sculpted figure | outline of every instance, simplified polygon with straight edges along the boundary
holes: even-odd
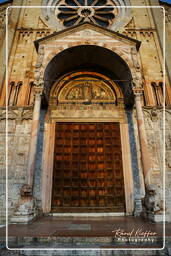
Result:
[[[155,203],[155,187],[153,185],[149,185],[146,190],[146,194],[144,200],[144,204],[146,208],[148,214],[150,212],[153,213],[154,213]]]
[[[161,192],[161,188],[151,184],[152,185],[148,185],[146,189],[146,194],[144,200],[144,213],[145,217],[149,217],[153,216],[154,217],[156,213],[158,214],[163,208],[163,202],[160,196]]]

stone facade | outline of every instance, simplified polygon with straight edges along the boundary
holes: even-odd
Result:
[[[15,108],[9,112],[8,129],[8,138],[7,142],[8,152],[7,156],[8,160],[8,170],[9,192],[9,213],[11,214],[18,200],[19,195],[22,184],[26,182],[26,174],[27,176],[26,166],[28,154],[29,141],[30,137],[30,128],[32,116],[32,108]],[[5,166],[6,158],[5,154],[4,147],[6,143],[6,121],[5,110],[1,108],[1,152],[4,152],[1,155],[1,159],[0,163],[1,167],[1,206],[3,210],[1,213],[2,221],[4,221],[5,215],[5,208],[4,210],[5,202],[5,186],[6,170]]]
[[[143,8],[127,8],[126,11],[116,10],[117,23],[113,22],[108,29],[86,22],[67,29],[53,14],[49,19],[49,9],[37,8],[8,9],[9,15],[9,29],[8,33],[9,39],[8,91],[8,95],[6,99],[5,73],[3,64],[5,53],[5,29],[4,24],[5,10],[7,6],[21,5],[20,1],[15,0],[0,6],[1,24],[0,30],[1,38],[0,42],[1,50],[0,55],[2,66],[0,70],[0,119],[1,149],[2,153],[0,159],[1,178],[0,183],[0,201],[1,211],[0,221],[3,222],[5,218],[5,164],[6,158],[4,149],[6,132],[5,127],[6,112],[5,107],[7,98],[8,112],[8,137],[7,141],[8,147],[8,157],[9,207],[9,217],[12,215],[20,197],[20,190],[23,184],[34,184],[33,194],[36,198],[39,211],[50,211],[49,207],[46,202],[51,198],[50,190],[46,186],[46,181],[51,182],[51,176],[46,180],[46,169],[52,175],[53,152],[49,154],[45,145],[51,146],[54,140],[50,136],[54,129],[55,120],[71,118],[80,118],[84,115],[84,121],[88,121],[91,114],[98,120],[103,117],[107,120],[118,120],[113,117],[114,112],[107,110],[89,109],[86,113],[86,107],[72,111],[68,109],[54,110],[53,100],[53,90],[49,91],[49,85],[54,88],[53,81],[44,81],[46,72],[49,80],[48,66],[54,59],[65,51],[67,56],[70,48],[90,45],[104,48],[118,55],[129,67],[136,90],[140,90],[142,94],[141,98],[151,168],[148,174],[150,182],[155,185],[157,193],[156,204],[156,215],[161,215],[163,208],[163,190],[164,168],[163,146],[164,136],[163,132],[165,128],[166,182],[166,220],[171,222],[171,202],[170,198],[171,184],[171,135],[170,131],[171,119],[171,100],[170,73],[166,68],[166,104],[165,127],[162,104],[163,96],[162,92],[163,82],[163,67],[162,50],[158,26],[155,22],[154,14],[151,9],[146,8],[150,1],[142,1],[138,4]],[[145,194],[145,189],[142,159],[142,152],[137,121],[137,114],[134,106],[132,110],[127,109],[119,121],[122,127],[123,137],[127,134],[126,138],[129,145],[125,152],[131,154],[126,160],[129,166],[129,181],[126,185],[130,193],[128,212],[132,214]],[[166,30],[167,38],[171,37],[170,5],[159,3],[166,8]],[[36,0],[32,1],[22,1],[24,6],[39,6],[48,4],[48,1]],[[35,94],[42,94],[42,108],[34,114],[36,99]],[[136,6],[138,1],[131,0],[129,5],[127,0],[127,5]],[[123,98],[129,97],[129,92],[125,89]],[[117,5],[118,1],[109,1],[111,5]],[[32,138],[35,131],[37,140],[33,142]],[[29,173],[32,163],[33,170]],[[162,17],[162,10],[158,13]],[[154,5],[159,5],[157,0]],[[35,152],[32,157],[30,152]],[[56,1],[59,5],[62,1]],[[121,109],[124,110],[123,103]],[[166,48],[168,43],[166,39]],[[38,132],[39,123],[40,127]]]

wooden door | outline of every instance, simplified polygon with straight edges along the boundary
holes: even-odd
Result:
[[[52,199],[52,212],[61,212],[96,211],[124,211],[125,209],[124,184],[123,179],[122,158],[119,123],[72,123],[56,123],[56,129],[54,163]]]

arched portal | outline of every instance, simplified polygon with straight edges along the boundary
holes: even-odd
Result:
[[[48,96],[48,120],[45,126],[45,133],[43,173],[43,191],[45,192],[43,198],[43,206],[44,212],[54,211],[55,212],[76,212],[81,211],[92,212],[123,212],[132,213],[133,209],[133,198],[132,177],[127,119],[125,111],[125,106],[131,106],[133,102],[131,87],[131,75],[128,67],[120,57],[101,47],[84,46],[84,51],[82,55],[79,55],[80,47],[73,47],[67,55],[67,52],[58,55],[50,62],[45,71],[44,79],[46,92]],[[90,51],[97,49],[96,54]]]
[[[57,81],[63,76],[71,72],[76,71],[91,71],[98,72],[107,76],[109,80],[114,80],[119,86],[124,96],[125,106],[133,106],[134,102],[131,84],[132,78],[130,70],[128,66],[125,62],[119,55],[112,51],[103,47],[91,45],[80,45],[82,46],[77,46],[69,48],[63,51],[58,54],[50,61],[45,70],[44,76],[45,88],[47,97],[48,97],[52,86]]]

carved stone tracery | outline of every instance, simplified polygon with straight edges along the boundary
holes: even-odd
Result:
[[[73,1],[71,0],[70,4],[68,4],[68,1],[64,1],[64,4],[59,5],[58,11],[57,18],[62,22],[64,26],[68,27],[74,25],[76,25],[82,22],[88,21],[101,26],[107,27],[111,24],[112,24],[115,17],[115,14],[117,14],[117,8],[113,8],[115,7],[110,4],[110,1],[104,1],[96,0],[95,2],[92,0],[86,1],[88,0],[80,1],[81,0]],[[103,5],[106,5],[106,8],[98,8]]]

